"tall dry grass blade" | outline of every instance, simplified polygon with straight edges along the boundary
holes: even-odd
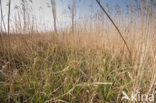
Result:
[[[144,66],[146,61],[147,55],[147,53],[148,49],[147,51],[149,44],[148,46],[149,40],[150,32],[149,34],[150,30],[149,31],[150,27],[150,23],[151,15],[151,11],[148,3],[150,2],[147,0],[147,4],[145,5],[147,5],[146,10],[146,19],[147,19],[145,32],[146,34],[144,43],[143,47],[144,45],[143,57],[143,61],[141,65],[141,66],[140,70],[141,68],[140,73],[140,77],[139,81],[140,79],[139,84],[139,86],[141,81],[143,78],[142,77],[144,70]]]
[[[9,49],[11,48],[10,35],[9,36],[10,32],[10,14],[11,10],[10,12],[11,8],[11,0],[9,0],[8,11],[8,33],[7,31],[9,42]],[[10,51],[11,50],[9,50],[9,51]]]
[[[101,4],[99,0],[96,0],[99,5],[103,11],[107,16],[116,29],[118,32],[123,41],[127,48],[129,52],[131,58],[131,52],[126,41],[121,33],[119,29],[116,25],[112,19],[109,15]]]
[[[4,22],[3,13],[3,9],[1,0],[0,0],[0,4],[1,14],[1,28],[2,28],[2,24],[6,33],[6,27]],[[1,30],[2,30],[2,29],[1,29]]]
[[[55,0],[51,0],[52,11],[54,24],[54,30],[57,35],[57,27],[56,18],[57,20],[56,13],[56,4]]]

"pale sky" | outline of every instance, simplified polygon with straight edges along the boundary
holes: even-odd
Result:
[[[40,29],[44,29],[43,26],[44,25],[46,25],[47,29],[51,30],[53,27],[53,20],[51,7],[47,7],[50,6],[51,6],[50,1],[51,0],[31,0],[34,2],[28,4],[31,5],[32,5],[32,9],[30,8],[28,9],[31,9],[31,12],[29,12],[31,16],[35,16],[36,19],[35,19],[38,24],[38,28]],[[63,28],[61,27],[69,26],[71,21],[70,18],[70,13],[67,8],[67,10],[66,12],[64,8],[68,5],[66,5],[62,4],[64,3],[60,1],[62,0],[55,0],[57,1],[56,4],[57,10],[56,8],[57,12],[57,23],[58,28]],[[11,0],[11,18],[10,16],[11,22],[12,23],[14,23],[14,21],[12,21],[13,20],[15,15],[17,15],[17,11],[21,9],[15,9],[15,7],[22,8],[21,4],[21,0]],[[5,20],[5,24],[7,24],[7,16],[8,10],[7,3],[8,5],[8,0],[2,0],[3,11],[3,15]],[[22,17],[22,14],[21,15]]]
[[[31,12],[29,12],[30,16],[30,20],[32,20],[32,16],[34,16],[37,23],[37,25],[40,30],[44,30],[45,24],[48,30],[52,30],[53,28],[53,22],[52,11],[50,5],[51,7],[50,1],[52,0],[32,0],[33,2],[28,4],[32,6],[28,6],[33,8],[29,8]],[[71,24],[71,14],[69,9],[68,8],[69,4],[70,6],[72,2],[72,0],[56,0],[57,19],[57,26],[58,28],[69,27]],[[99,10],[101,10],[98,5],[97,6],[96,0],[75,0],[77,9],[76,17],[79,18],[83,17],[85,15],[91,15],[93,14],[93,10],[91,13],[91,7],[93,8],[95,13]],[[15,14],[17,17],[18,11],[21,9],[13,9],[17,6],[20,8],[22,8],[21,3],[22,0],[11,0],[11,23],[14,24],[15,24],[13,20],[14,20]],[[101,0],[102,3],[105,4],[104,7],[106,4],[113,5],[118,4],[122,7],[126,6],[126,3],[131,0]],[[6,25],[7,23],[7,17],[8,9],[7,4],[9,0],[1,0],[2,2],[3,10],[3,14],[5,21]],[[23,14],[21,12],[20,14],[21,18]],[[31,0],[26,0],[26,1],[30,1]],[[106,9],[108,12],[107,8]]]

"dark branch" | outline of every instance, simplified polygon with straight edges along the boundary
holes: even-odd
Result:
[[[127,43],[121,33],[119,29],[109,15],[106,11],[101,4],[99,0],[96,0],[99,5],[103,11],[107,16],[114,26],[118,32],[123,41],[127,48],[131,56],[131,52],[127,44]]]

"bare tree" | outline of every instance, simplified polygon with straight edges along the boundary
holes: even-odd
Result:
[[[51,0],[52,10],[53,17],[54,25],[54,29],[55,33],[57,33],[57,29],[56,18],[57,18],[56,15],[56,4],[55,0]]]
[[[72,3],[71,14],[72,12],[72,31],[74,34],[75,28],[75,19],[76,9],[75,0],[73,0]]]
[[[23,16],[24,26],[23,30],[24,28],[24,33],[26,30],[26,4],[25,6],[26,2],[25,0],[22,0],[22,6]]]
[[[87,22],[88,24],[87,19],[87,12],[85,8],[84,10],[84,30],[87,30]],[[86,0],[83,1],[84,5],[84,9],[86,6]]]
[[[6,33],[6,29],[3,16],[3,9],[1,0],[0,0],[0,4],[1,14],[1,31],[3,31],[3,26]]]
[[[8,11],[8,34],[10,34],[10,12],[11,4],[11,0],[9,0]]]
[[[2,7],[1,0],[0,1],[1,13],[1,26],[0,37],[1,45],[4,52],[4,48],[2,36],[3,30],[2,26],[3,22],[3,18]],[[4,25],[4,27],[5,27],[5,26]]]

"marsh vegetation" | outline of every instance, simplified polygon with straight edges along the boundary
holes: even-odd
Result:
[[[146,94],[155,93],[156,65],[156,29],[156,23],[155,0],[133,0],[125,3],[125,7],[119,4],[111,5],[112,1],[108,1],[107,4],[101,1],[102,4],[120,31],[129,49],[126,46],[118,32],[109,19],[97,4],[98,11],[94,8],[95,4],[90,5],[88,10],[82,12],[78,15],[79,8],[77,6],[80,1],[87,5],[88,1],[70,0],[72,2],[67,5],[67,10],[70,15],[70,26],[66,26],[60,29],[57,23],[57,9],[59,8],[57,5],[57,1],[53,0],[49,0],[48,6],[51,11],[52,17],[52,29],[47,31],[47,26],[40,24],[39,20],[30,14],[31,9],[29,9],[34,0],[21,0],[20,6],[15,6],[14,10],[18,12],[14,14],[11,14],[12,10],[11,8],[7,16],[8,20],[7,23],[4,19],[2,1],[1,2],[1,15],[0,54],[0,102],[5,103],[72,103],[127,103],[132,101],[122,100],[123,92],[124,90],[129,96],[133,90],[137,92],[138,88],[140,92]],[[38,25],[42,25],[42,30],[38,29]],[[62,5],[67,1],[61,1]],[[79,18],[80,16],[84,18]]]

